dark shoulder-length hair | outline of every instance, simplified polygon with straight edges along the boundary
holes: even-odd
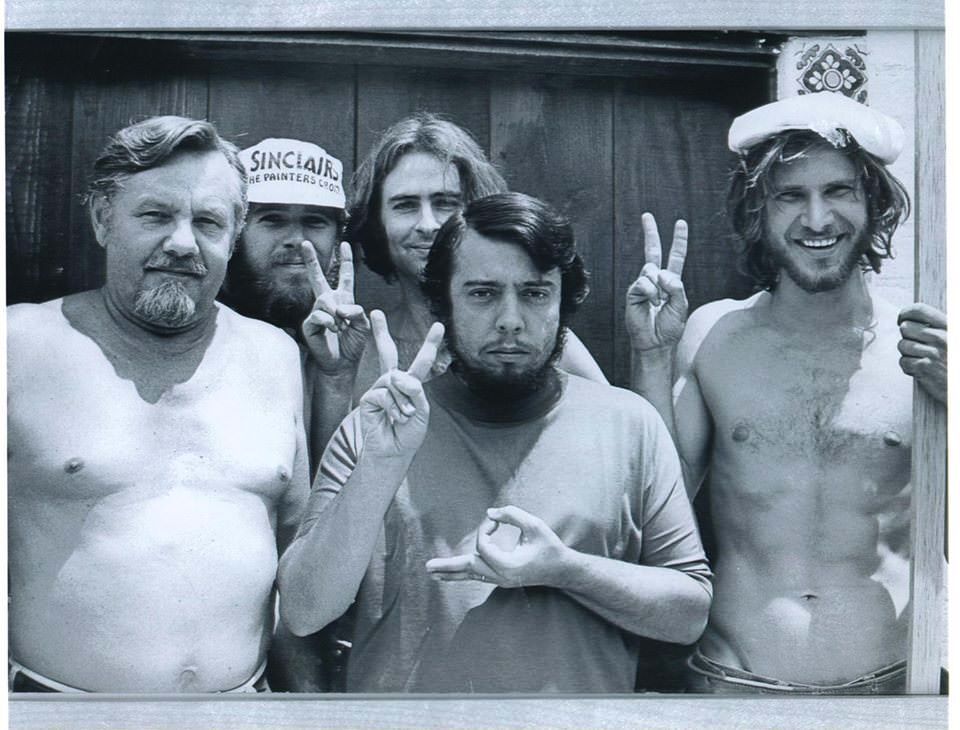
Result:
[[[451,315],[450,282],[452,278],[455,253],[469,229],[487,238],[520,246],[530,257],[540,273],[559,268],[561,276],[560,327],[565,327],[589,292],[588,273],[576,249],[573,229],[568,220],[543,201],[521,193],[511,192],[492,195],[473,201],[462,211],[450,216],[439,231],[422,274],[421,287],[434,315],[447,324]]]
[[[870,240],[862,254],[860,262],[862,270],[880,272],[882,259],[892,258],[891,241],[894,231],[908,217],[910,210],[909,196],[903,184],[875,157],[866,151],[849,135],[846,146],[835,148],[816,132],[806,130],[789,130],[770,137],[741,155],[731,176],[727,199],[727,211],[735,232],[743,244],[742,269],[756,282],[758,289],[772,289],[776,285],[779,271],[764,242],[765,205],[770,195],[773,175],[778,167],[801,157],[813,149],[826,146],[847,156],[854,165],[866,199]]]
[[[385,233],[379,213],[383,181],[405,154],[416,152],[432,155],[442,162],[454,165],[459,174],[464,203],[507,189],[506,182],[471,135],[463,128],[432,113],[422,112],[402,119],[386,130],[354,173],[352,180],[346,239],[362,248],[365,265],[389,281],[396,277],[395,268],[390,258]]]

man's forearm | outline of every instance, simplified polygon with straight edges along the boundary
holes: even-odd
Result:
[[[696,642],[706,625],[711,599],[711,588],[706,576],[699,577],[671,568],[639,565],[568,549],[561,561],[555,587],[562,589],[582,604],[616,625],[634,634],[663,641],[685,644]]]
[[[284,554],[280,563],[278,579],[281,596],[281,617],[294,634],[305,635],[317,631],[344,613],[354,600],[369,563],[388,508],[412,461],[413,455],[380,458],[372,454],[362,454],[350,476],[337,495],[321,506],[310,505],[304,518],[305,528]],[[320,514],[310,514],[310,509],[318,509]]]
[[[671,346],[657,349],[639,350],[631,350],[631,374],[630,385],[632,390],[643,397],[654,406],[665,422],[672,437],[676,441],[672,392],[675,351]]]
[[[311,401],[309,405],[311,413],[310,431],[307,435],[310,458],[310,467],[311,479],[315,474],[319,463],[327,444],[340,424],[352,409],[352,398],[356,374],[356,367],[337,374],[327,374],[321,371],[313,361],[312,356],[308,356],[305,366],[304,374],[313,384]]]

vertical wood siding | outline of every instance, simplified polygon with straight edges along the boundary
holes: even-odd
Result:
[[[163,46],[13,34],[7,38],[7,236],[8,302],[42,301],[102,284],[104,254],[95,241],[81,199],[93,161],[109,135],[132,121],[156,114],[180,114],[211,119],[224,136],[244,147],[270,135],[313,140],[342,160],[348,177],[377,136],[398,118],[421,109],[440,113],[469,129],[515,189],[543,198],[571,217],[583,256],[592,274],[592,292],[573,325],[613,382],[625,385],[630,360],[622,314],[625,290],[643,265],[639,214],[648,209],[656,215],[667,247],[674,218],[687,217],[691,227],[690,255],[684,277],[692,305],[749,292],[749,284],[737,272],[728,227],[722,212],[727,170],[732,160],[724,139],[732,117],[768,98],[767,70],[720,65],[701,80],[688,72],[674,80],[660,68],[644,77],[554,71],[526,66],[520,71],[481,67],[388,63],[374,53],[369,62],[329,63],[312,61],[308,47],[300,61],[259,58],[255,50],[239,61],[163,52]],[[390,306],[396,290],[360,266],[358,297],[367,306]]]

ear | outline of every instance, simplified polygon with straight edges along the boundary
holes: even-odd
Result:
[[[105,247],[106,235],[109,226],[110,206],[109,200],[105,196],[97,194],[92,197],[88,205],[93,229],[97,242],[101,247]]]

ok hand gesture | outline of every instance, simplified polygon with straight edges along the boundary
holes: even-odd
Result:
[[[636,350],[647,350],[673,346],[678,342],[685,326],[688,305],[681,277],[687,250],[688,232],[686,221],[677,220],[666,269],[661,269],[661,243],[655,219],[650,213],[643,213],[642,220],[644,243],[645,263],[638,278],[627,291],[625,321],[632,348]]]
[[[329,375],[340,373],[357,366],[370,330],[370,324],[362,307],[356,304],[354,298],[354,270],[351,247],[345,242],[340,243],[340,257],[341,261],[337,286],[333,288],[328,284],[312,244],[308,240],[301,243],[302,253],[315,299],[313,310],[303,323],[302,328],[305,343],[321,371]]]
[[[390,335],[384,313],[375,309],[371,314],[373,333],[378,352],[381,376],[360,400],[359,407],[364,439],[364,448],[374,448],[384,455],[409,455],[416,452],[425,437],[429,418],[429,405],[422,387],[423,382],[428,376],[435,361],[444,333],[443,325],[434,322],[408,370],[399,371],[397,348]]]
[[[426,569],[431,576],[443,581],[473,580],[492,583],[502,587],[556,585],[569,550],[547,523],[538,517],[516,506],[507,506],[488,509],[485,518],[478,531],[475,552],[444,558],[434,558],[427,562]],[[503,524],[519,529],[519,539],[510,551],[497,544],[494,537]]]

